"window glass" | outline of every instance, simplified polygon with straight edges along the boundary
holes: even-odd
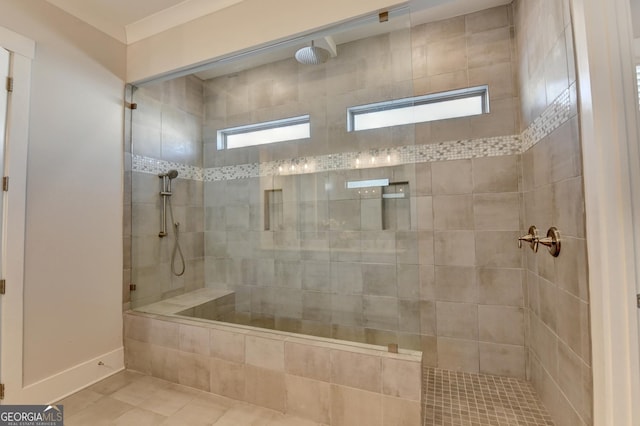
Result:
[[[295,140],[310,138],[310,117],[308,115],[273,121],[253,124],[224,129],[217,131],[218,145],[218,149],[230,149]]]
[[[423,122],[477,115],[489,112],[488,97],[488,90],[487,86],[476,87],[433,94],[352,107],[348,109],[348,131],[356,131]]]

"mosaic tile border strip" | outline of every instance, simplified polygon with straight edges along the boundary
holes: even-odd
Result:
[[[199,167],[187,165],[180,163],[166,161],[138,155],[132,155],[132,170],[138,172],[153,174],[158,174],[165,173],[169,170],[174,169],[178,171],[180,178],[201,181],[203,180],[204,170]]]
[[[132,156],[132,170],[137,172],[159,174],[175,168],[182,178],[203,181],[220,181],[270,176],[313,173],[325,171],[380,167],[427,162],[445,161],[519,154],[525,152],[571,118],[571,88],[567,88],[521,135],[513,135],[489,138],[452,141],[429,144],[335,154],[296,158],[276,161],[209,168],[202,168],[136,155]]]
[[[457,141],[355,152],[296,158],[291,159],[202,169],[197,167],[136,155],[132,155],[132,171],[153,174],[160,174],[172,169],[178,170],[181,178],[204,181],[219,181],[281,175],[302,174],[326,171],[399,165],[426,162],[454,160],[520,154],[522,142],[519,135]]]
[[[525,152],[551,133],[571,118],[571,87],[563,92],[544,110],[542,114],[535,119],[522,133],[522,152]]]
[[[301,157],[292,159],[205,169],[204,174],[204,181],[218,181],[269,176],[314,173],[318,172],[359,168],[369,168],[426,162],[508,155],[520,153],[521,139],[517,136],[502,137],[473,140],[466,140],[423,145],[326,155],[310,157]]]

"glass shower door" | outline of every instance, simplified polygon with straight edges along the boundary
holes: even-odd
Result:
[[[139,87],[132,87],[132,102],[135,106],[131,113],[131,132],[130,211],[124,213],[130,219],[130,275],[134,290],[130,291],[132,308],[136,309],[160,303],[204,287],[204,239],[202,123],[202,83],[196,76],[186,76],[167,81],[150,83]]]

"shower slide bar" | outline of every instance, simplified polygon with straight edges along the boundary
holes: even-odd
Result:
[[[167,197],[170,197],[172,195],[171,186],[171,181],[178,176],[178,172],[175,170],[170,170],[166,173],[160,174],[159,177],[162,181],[162,189],[160,195],[162,198],[161,223],[160,225],[161,227],[159,234],[160,238],[167,236],[166,218],[167,202]]]
[[[167,218],[166,210],[168,204],[169,211],[174,233],[174,243],[171,258],[171,272],[177,276],[181,276],[184,274],[186,266],[184,257],[179,242],[179,229],[180,223],[175,221],[174,216],[173,209],[170,197],[172,196],[171,181],[178,177],[178,171],[173,169],[165,173],[159,175],[159,178],[162,179],[162,188],[159,194],[162,198],[161,223],[161,228],[158,236],[162,238],[168,235],[166,226]],[[180,269],[176,269],[176,261],[178,254],[180,261]]]

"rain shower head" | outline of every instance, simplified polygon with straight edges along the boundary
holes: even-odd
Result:
[[[330,56],[330,52],[323,48],[315,46],[313,40],[310,46],[305,47],[298,50],[295,54],[295,58],[299,63],[307,65],[316,65],[324,63],[328,60]]]

